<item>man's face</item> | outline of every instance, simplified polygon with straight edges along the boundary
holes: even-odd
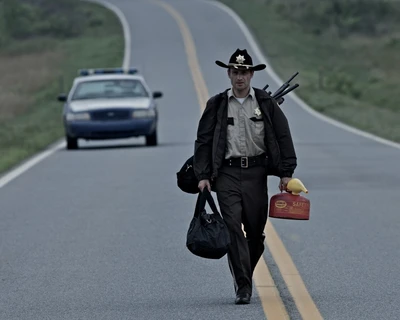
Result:
[[[254,71],[245,70],[229,69],[228,70],[228,77],[230,78],[232,86],[236,91],[243,91],[248,89],[250,85],[251,78],[253,77]]]

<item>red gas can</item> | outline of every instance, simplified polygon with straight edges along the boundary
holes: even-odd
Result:
[[[308,193],[307,189],[306,189],[299,179],[293,179],[289,181],[287,186],[287,190],[291,192],[277,194],[271,197],[270,202],[269,211],[269,216],[273,218],[287,219],[302,220],[309,220],[310,212],[310,200],[298,194],[302,191]]]

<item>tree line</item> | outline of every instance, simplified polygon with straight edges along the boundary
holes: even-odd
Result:
[[[87,21],[86,12],[79,10],[81,1],[77,0],[0,0],[0,46],[10,40],[21,40],[41,36],[66,37],[76,36],[83,32],[85,24]]]

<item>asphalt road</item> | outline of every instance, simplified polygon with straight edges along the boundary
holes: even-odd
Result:
[[[0,319],[266,319],[256,290],[251,305],[235,307],[233,287],[226,260],[211,261],[195,257],[185,247],[185,239],[196,197],[181,192],[176,186],[176,172],[192,152],[197,123],[201,112],[182,37],[176,21],[161,5],[148,1],[111,0],[122,11],[130,25],[131,37],[130,65],[140,67],[151,87],[164,92],[164,97],[160,100],[159,147],[145,147],[142,139],[82,144],[81,150],[70,152],[62,148],[13,180],[0,189]],[[324,319],[400,319],[399,267],[400,263],[399,239],[400,217],[399,213],[400,174],[397,168],[400,162],[400,149],[344,130],[315,117],[304,110],[295,98],[288,98],[283,107],[289,119],[299,159],[297,175],[311,192],[307,196],[311,201],[311,221],[272,220],[273,224],[297,268],[311,296]],[[182,15],[193,37],[201,70],[210,96],[229,86],[225,71],[214,64],[215,59],[226,61],[236,48],[248,48],[251,55],[254,51],[237,23],[224,11],[204,1],[172,1],[166,1]],[[270,253],[266,249],[265,258],[293,320],[300,317]],[[274,90],[278,87],[266,72],[259,72],[254,79],[254,86],[262,87],[268,82]],[[277,179],[270,178],[270,195],[277,192]]]

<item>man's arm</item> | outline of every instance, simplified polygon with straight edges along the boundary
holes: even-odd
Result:
[[[283,112],[274,99],[270,99],[270,103],[272,104],[272,119],[273,126],[280,150],[281,162],[281,167],[280,178],[291,178],[297,165],[297,159],[293,142],[288,122],[286,117]]]
[[[212,171],[212,151],[213,139],[216,122],[216,113],[215,98],[212,98],[207,101],[206,107],[200,119],[197,132],[197,138],[195,142],[194,159],[194,172],[196,176],[199,181],[204,180],[210,180]]]

